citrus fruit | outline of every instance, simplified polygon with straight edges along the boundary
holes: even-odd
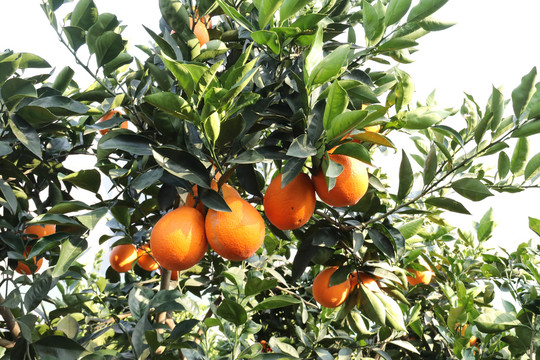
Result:
[[[364,196],[367,191],[369,183],[369,179],[366,166],[359,160],[345,155],[329,154],[330,160],[338,163],[343,166],[343,170],[336,179],[334,187],[330,190],[328,190],[324,172],[320,168],[315,176],[313,176],[313,183],[316,191],[321,200],[327,204],[336,207],[341,207],[354,205]]]
[[[308,222],[314,212],[316,200],[313,185],[309,176],[304,173],[300,173],[290,182],[286,186],[282,188],[281,184],[282,174],[280,174],[273,179],[265,192],[263,202],[265,214],[270,222],[280,230],[291,230],[299,228]]]
[[[204,256],[208,246],[205,235],[204,223],[204,219],[201,213],[192,207],[182,206],[167,213],[157,222],[152,230],[150,240],[150,248],[155,259],[163,268],[170,270],[185,270],[197,264]]]
[[[97,122],[101,122],[106,121],[110,119],[116,114],[121,114],[121,112],[117,110],[109,110],[105,115],[100,118]],[[127,129],[128,127],[128,123],[129,122],[125,121],[121,123],[120,127],[124,129]],[[100,132],[101,135],[106,135],[104,134],[108,133],[109,129],[101,129]]]
[[[25,234],[34,235],[38,239],[55,233],[56,231],[56,226],[51,224],[46,224],[48,225],[31,225],[25,228],[24,231]]]
[[[38,271],[42,265],[43,261],[42,257],[36,261],[36,257],[33,257],[33,262],[36,267],[34,271],[32,271],[28,265],[20,261],[17,262],[17,266],[15,270],[17,273],[29,275],[34,273]],[[24,255],[25,259],[30,252],[32,247],[28,246],[25,250]]]
[[[411,268],[407,269],[410,272],[415,276],[407,276],[407,279],[410,285],[413,286],[423,283],[424,284],[429,284],[431,281],[434,274],[429,265],[422,257],[418,257],[418,263],[427,269],[423,271],[419,270],[415,270]]]
[[[329,286],[329,282],[332,275],[339,267],[329,267],[322,271],[315,277],[312,288],[312,293],[315,300],[321,305],[328,308],[335,308],[342,304],[348,297],[351,287],[350,278],[340,284]]]
[[[138,256],[137,262],[139,266],[145,270],[149,271],[153,271],[159,268],[159,265],[155,260],[152,255],[149,245],[145,244],[145,245],[138,249],[137,257]]]
[[[114,247],[111,251],[109,258],[110,266],[116,271],[120,273],[129,271],[132,267],[133,262],[137,260],[137,251],[136,247],[132,244],[122,244]]]
[[[465,336],[466,332],[467,329],[469,325],[467,324],[460,326],[460,324],[459,324],[456,326],[459,333],[463,336]],[[473,335],[469,338],[469,346],[473,346],[475,345],[477,341],[477,337]]]
[[[351,282],[351,288],[361,283],[367,288],[373,292],[381,292],[381,290],[379,286],[377,281],[370,275],[363,272],[356,272],[356,271],[351,274],[350,280]]]
[[[195,26],[193,26],[193,18],[189,17],[189,25],[197,39],[199,40],[200,46],[202,46],[207,43],[210,39],[209,38],[209,33],[207,28],[204,22],[199,19],[200,20],[195,23]]]
[[[255,208],[246,201],[242,199],[236,190],[228,184],[223,184],[222,189],[223,197],[232,212],[217,211],[212,209],[208,210],[205,221],[205,226],[208,242],[214,251],[224,258],[233,261],[242,261],[252,256],[260,247],[264,241],[265,233],[265,226],[263,218]]]

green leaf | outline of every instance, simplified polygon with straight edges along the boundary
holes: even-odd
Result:
[[[218,211],[231,212],[231,210],[223,198],[215,191],[211,189],[200,188],[200,197],[203,204],[208,208]]]
[[[382,232],[374,228],[368,230],[369,235],[372,240],[374,245],[386,256],[391,259],[395,259],[395,249],[393,244],[391,240]]]
[[[395,71],[398,82],[395,88],[395,105],[398,112],[412,101],[414,93],[414,83],[410,75],[403,71],[396,69]]]
[[[297,12],[309,3],[310,3],[310,0],[284,0],[280,8],[279,7],[280,13],[280,19],[281,23],[282,23],[289,18],[294,16]]]
[[[409,193],[411,191],[414,179],[411,165],[409,160],[404,150],[402,150],[402,158],[399,171],[399,185],[397,194],[397,198],[400,200],[404,199]]]
[[[5,180],[0,176],[0,190],[3,195],[3,196],[6,201],[7,206],[8,204],[8,210],[12,213],[10,214],[15,215],[17,212],[18,204],[16,196],[13,190]]]
[[[106,31],[96,39],[96,51],[97,65],[100,67],[105,65],[109,62],[117,57],[124,49],[124,43],[120,34],[118,34],[112,31]]]
[[[537,119],[532,121],[525,123],[517,128],[514,132],[513,130],[511,137],[515,138],[519,138],[526,137],[540,133],[540,119]]]
[[[457,213],[466,214],[470,215],[470,212],[459,202],[453,199],[444,197],[433,197],[426,199],[425,203],[434,206]]]
[[[407,129],[417,129],[415,130],[425,129],[429,127],[437,124],[443,120],[448,114],[437,111],[433,111],[430,107],[419,107],[412,110],[404,112],[399,113],[404,123],[403,127]]]
[[[191,73],[192,67],[190,69],[189,64],[185,64],[171,59],[165,56],[161,56],[162,59],[166,67],[171,71],[183,90],[184,90],[189,97],[193,96],[194,91],[195,87],[195,82]]]
[[[409,9],[411,5],[412,0],[390,0],[390,1],[387,7],[385,19],[385,25],[388,26],[396,23],[403,18]]]
[[[490,100],[491,106],[491,110],[493,113],[493,117],[491,123],[491,130],[494,131],[498,128],[499,125],[502,120],[504,109],[504,97],[502,93],[502,89],[498,89],[493,87],[492,95]]]
[[[363,0],[362,5],[362,21],[365,33],[366,38],[369,40],[374,40],[378,38],[382,33],[384,29],[383,23],[377,11],[367,0]]]
[[[119,25],[117,18],[114,14],[106,13],[98,15],[97,21],[88,29],[86,38],[87,45],[90,52],[92,54],[96,53],[97,49],[97,39],[103,34],[107,31],[114,31]]]
[[[510,160],[508,156],[505,152],[501,152],[500,154],[499,152],[498,165],[498,169],[499,177],[500,179],[504,179],[507,175],[510,170]]]
[[[525,168],[524,174],[525,180],[527,180],[537,175],[540,169],[540,153],[538,153],[532,157],[528,162]]]
[[[97,8],[92,0],[81,0],[77,2],[77,3],[71,15],[70,22],[71,26],[79,27],[85,30],[87,30],[97,21],[98,17],[98,12]]]
[[[12,75],[13,75],[18,68],[19,62],[20,62],[20,58],[16,58],[18,59],[13,59],[13,61],[0,61],[0,85],[1,85]]]
[[[67,26],[63,27],[64,32],[72,49],[76,51],[84,44],[86,43],[85,30],[80,27],[72,26]]]
[[[410,352],[420,355],[420,353],[416,347],[411,343],[407,341],[399,340],[391,340],[390,343],[398,346]]]
[[[152,290],[148,288],[136,285],[129,291],[128,300],[128,305],[131,312],[136,321],[142,318],[146,314],[149,309],[150,300],[154,294]]]
[[[144,101],[172,115],[182,119],[193,121],[196,119],[195,115],[193,114],[193,110],[187,102],[187,101],[182,98],[176,94],[169,92],[162,92],[153,94],[144,97]]]
[[[405,38],[392,38],[384,43],[378,47],[377,51],[381,53],[387,52],[388,51],[392,51],[409,48],[410,48],[415,46],[419,44],[415,41]]]
[[[512,96],[513,108],[515,116],[520,119],[524,109],[526,108],[534,92],[534,84],[536,79],[537,73],[536,66],[531,71],[521,79],[520,85],[512,91]]]
[[[263,30],[259,30],[261,31],[256,31],[251,34],[252,39],[256,42],[262,45],[266,45],[276,54],[280,54],[281,47],[277,33],[273,31]]]
[[[62,181],[67,181],[80,188],[96,193],[98,192],[101,183],[101,179],[99,171],[95,169],[89,170],[83,170],[67,175],[62,178]]]
[[[220,305],[217,310],[217,315],[225,319],[226,320],[231,322],[238,326],[244,324],[248,319],[247,313],[244,307],[237,303],[233,301],[228,299],[224,299]]]
[[[347,108],[349,101],[346,91],[340,85],[338,81],[335,81],[330,85],[323,118],[323,125],[326,130],[330,129],[330,124],[333,119],[337,116],[345,112]]]
[[[323,49],[323,31],[321,26],[319,26],[315,35],[315,38],[312,44],[310,49],[307,54],[304,61],[304,82],[307,83],[313,72],[316,66],[322,61],[324,56]]]
[[[284,187],[294,179],[301,172],[306,160],[305,158],[290,158],[285,164],[283,168],[281,186]]]
[[[156,43],[164,54],[168,57],[172,59],[176,58],[176,55],[174,50],[170,44],[164,39],[157,34],[155,32],[143,25],[144,28]]]
[[[86,239],[82,238],[70,238],[63,242],[60,253],[58,261],[53,271],[52,275],[56,278],[61,276],[67,272],[75,260],[87,249],[88,245]]]
[[[98,145],[99,149],[108,150],[119,150],[127,152],[132,154],[139,155],[151,155],[152,153],[151,145],[150,140],[142,136],[134,134],[126,130],[122,130],[129,133],[122,133],[109,137],[102,137]]]
[[[255,278],[251,278],[246,282],[245,291],[245,296],[251,296],[256,295],[262,292],[275,288],[277,285],[277,279],[265,279]]]
[[[421,0],[418,4],[412,8],[408,16],[407,21],[412,22],[419,21],[431,15],[439,9],[449,1],[447,0]]]
[[[384,305],[377,295],[376,295],[369,289],[363,284],[360,284],[360,295],[359,299],[361,307],[362,312],[371,320],[375,322],[380,325],[385,325],[386,321],[386,310]]]
[[[408,239],[412,237],[418,233],[422,228],[424,220],[421,218],[417,219],[415,219],[405,223],[399,225],[397,228],[402,235],[405,239]]]
[[[77,342],[64,336],[56,335],[41,337],[40,339],[31,345],[36,348],[37,353],[44,359],[79,359],[83,353],[87,352],[87,350]]]
[[[310,143],[307,134],[302,134],[294,139],[287,151],[286,155],[299,158],[306,158],[317,154],[317,150],[314,145]]]
[[[298,304],[302,301],[290,295],[278,295],[266,298],[258,304],[256,306],[253,310],[256,311],[261,311],[280,308],[292,305]]]
[[[336,116],[332,119],[330,119],[329,127],[327,130],[327,140],[331,140],[343,137],[343,136],[353,129],[357,127],[363,127],[366,122],[365,120],[368,112],[364,110],[355,110],[351,111],[348,111]]]
[[[400,307],[397,302],[383,292],[373,292],[381,301],[385,309],[386,313],[386,317],[385,322],[390,326],[398,331],[406,331],[406,327],[404,322],[403,313]]]
[[[77,220],[88,229],[90,230],[94,229],[98,222],[107,214],[108,210],[106,207],[103,207],[89,212],[78,215],[76,217]]]
[[[521,324],[521,323],[513,314],[506,312],[490,309],[485,308],[481,315],[474,319],[474,323],[478,328],[478,330],[484,333],[497,333],[505,331],[515,327]]]
[[[539,236],[540,236],[540,220],[535,218],[529,217],[529,228],[533,231]]]
[[[52,214],[64,214],[72,212],[74,212],[82,210],[89,210],[93,208],[89,206],[83,202],[74,200],[75,201],[68,201],[55,204],[47,213]]]
[[[59,116],[63,116],[82,115],[87,113],[90,108],[82,103],[78,101],[76,101],[64,96],[57,95],[55,96],[51,96],[45,97],[32,101],[28,106],[37,106],[45,108],[55,115]]]
[[[253,3],[257,8],[259,13],[258,15],[259,25],[260,29],[264,29],[267,24],[269,24],[272,19],[274,14],[280,7],[284,0],[254,0]]]
[[[528,138],[524,137],[523,138],[519,138],[514,149],[510,164],[510,171],[515,175],[519,174],[524,168],[529,154],[529,142]]]
[[[457,23],[453,22],[448,22],[444,21],[444,22],[436,19],[432,17],[428,17],[420,21],[420,25],[424,30],[431,31],[439,31],[447,29],[455,25]]]
[[[233,7],[227,4],[228,3],[224,0],[216,0],[223,12],[236,21],[247,30],[250,32],[253,31],[253,27],[249,20],[240,13]]]
[[[13,78],[6,81],[0,89],[0,93],[2,98],[5,102],[9,102],[15,105],[19,103],[23,98],[29,97],[33,98],[37,98],[37,92],[33,85],[30,81],[19,78]],[[10,106],[11,109],[15,106]]]
[[[191,182],[206,188],[210,188],[210,181],[208,172],[205,166],[201,163],[197,157],[185,151],[170,147],[157,147],[152,149],[153,157],[160,166],[173,175]]]
[[[53,88],[57,90],[61,93],[64,93],[65,91],[69,86],[72,80],[75,73],[73,69],[72,70],[70,66],[65,66],[58,74],[52,86]]]
[[[336,154],[346,155],[357,159],[367,164],[371,164],[370,152],[367,148],[362,145],[353,142],[349,142],[341,145],[335,149],[333,153]]]
[[[40,140],[38,134],[34,128],[32,128],[22,117],[15,115],[9,119],[9,123],[10,127],[17,138],[24,146],[40,159],[42,159],[42,156]]]
[[[309,76],[307,84],[308,89],[309,87],[321,85],[331,80],[341,74],[345,70],[344,66],[350,50],[350,44],[345,45],[341,45],[321,60],[313,69]]]
[[[423,178],[424,184],[425,186],[431,183],[431,182],[434,178],[436,174],[437,168],[437,158],[436,147],[433,143],[430,148],[430,150],[426,158],[423,171]]]
[[[73,316],[69,315],[67,315],[58,322],[57,326],[57,330],[61,331],[69,338],[74,339],[77,335],[79,331],[79,325],[77,321]]]
[[[24,299],[24,303],[26,311],[29,312],[33,310],[48,296],[48,292],[52,289],[55,284],[49,270],[39,275],[34,281],[26,293]]]
[[[484,199],[489,196],[493,195],[486,186],[480,180],[473,178],[464,178],[454,182],[451,186],[457,193],[470,200],[475,201],[479,201]]]

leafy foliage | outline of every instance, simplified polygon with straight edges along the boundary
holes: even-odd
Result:
[[[136,58],[128,52],[118,16],[100,12],[92,0],[66,1],[43,1],[42,8],[61,41],[96,82],[86,89],[79,89],[72,68],[26,77],[26,69],[50,69],[52,65],[36,55],[9,51],[0,54],[0,207],[0,248],[6,293],[0,304],[3,328],[0,351],[5,359],[35,358],[104,359],[116,358],[213,359],[360,359],[533,358],[539,351],[540,247],[524,242],[515,252],[498,255],[485,246],[495,227],[490,212],[483,216],[471,234],[452,227],[442,216],[445,211],[470,214],[462,200],[482,201],[501,192],[513,193],[538,186],[539,157],[529,155],[529,139],[539,132],[540,95],[535,68],[525,75],[509,100],[496,88],[484,109],[468,94],[460,110],[439,107],[431,96],[425,103],[413,104],[414,82],[404,70],[421,37],[450,26],[431,17],[448,1],[422,0],[413,6],[410,0],[370,1],[199,1],[194,5],[177,0],[159,0],[163,20],[158,31],[146,28],[154,46],[141,48],[147,58]],[[195,184],[200,190],[196,199],[215,211],[229,210],[218,190],[212,189],[212,180],[235,185],[246,199],[262,212],[262,195],[275,174],[282,172],[282,187],[303,171],[312,175],[322,168],[330,185],[343,169],[329,158],[328,152],[350,156],[371,164],[369,192],[354,206],[334,209],[319,201],[314,215],[306,227],[283,232],[269,224],[263,247],[246,262],[228,262],[210,250],[198,265],[181,273],[171,286],[171,271],[146,271],[136,265],[122,277],[109,268],[105,275],[97,272],[103,252],[95,259],[94,269],[84,268],[77,260],[85,249],[106,244],[133,243],[140,248],[148,242],[152,226],[167,211],[183,203]],[[310,286],[319,271],[330,265],[339,267],[330,283],[346,281],[355,270],[373,276],[383,291],[375,291],[364,283],[354,287],[345,304],[334,310],[315,305]],[[28,276],[14,275],[16,261],[25,261],[25,246],[32,247],[28,256],[48,259],[47,270]],[[200,20],[212,16],[211,41],[201,47],[188,19]],[[431,284],[409,285],[411,270],[427,271],[418,258],[426,259],[436,278]],[[388,178],[386,164],[375,161],[390,151],[402,152],[397,179]],[[22,233],[27,224],[56,224],[56,233],[35,239]],[[95,165],[79,171],[69,170],[66,160],[89,154]],[[87,240],[104,216],[114,236],[103,235],[97,245]],[[530,217],[530,228],[540,235],[539,220]],[[119,110],[119,115],[103,122],[99,120],[111,110]],[[95,201],[80,197],[79,189],[95,195]],[[89,59],[79,59],[81,47],[88,49]],[[379,124],[383,130],[370,133],[365,128]],[[61,20],[56,16],[59,8],[70,13]],[[497,303],[501,293],[508,293],[510,298]],[[129,120],[128,130],[118,126]]]

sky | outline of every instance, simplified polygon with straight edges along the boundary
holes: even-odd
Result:
[[[540,64],[540,49],[538,42],[540,29],[537,25],[537,18],[540,13],[540,0],[451,0],[435,15],[439,19],[458,23],[451,28],[440,32],[434,32],[419,40],[418,52],[411,56],[416,62],[406,65],[399,65],[401,69],[409,73],[414,80],[416,99],[423,101],[435,88],[437,102],[443,107],[460,107],[465,93],[473,95],[482,108],[490,95],[493,87],[503,87],[504,98],[509,98],[512,90],[520,83],[521,77]],[[75,69],[78,77],[82,71],[75,66],[69,53],[58,41],[37,0],[0,0],[0,12],[3,16],[0,22],[0,50],[9,49],[19,52],[31,52],[41,56],[60,69],[68,64]],[[462,201],[473,212],[473,216],[453,215],[448,218],[460,227],[469,227],[473,221],[478,221],[491,206],[494,211],[494,217],[498,225],[495,231],[496,235],[490,244],[494,247],[501,246],[511,250],[518,244],[531,238],[538,242],[528,227],[528,216],[540,218],[540,211],[537,206],[540,191],[527,191],[520,194],[501,194],[479,203]],[[132,40],[129,45],[132,49],[135,44],[148,44],[151,37],[142,29],[142,24],[158,32],[159,13],[157,0],[94,0],[100,13],[109,12],[116,14],[123,25],[128,25],[123,36]],[[539,150],[531,152],[531,156],[535,154]]]

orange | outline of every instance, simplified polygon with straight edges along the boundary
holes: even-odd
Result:
[[[318,196],[327,204],[336,207],[341,207],[354,205],[364,196],[367,191],[369,183],[369,179],[366,166],[359,160],[345,155],[329,154],[330,160],[338,163],[343,166],[343,170],[336,179],[335,186],[330,190],[328,190],[324,172],[320,168],[315,176],[313,176],[313,183]]]
[[[121,114],[121,112],[116,110],[109,110],[105,115],[100,118],[97,122],[101,122],[106,121],[110,119],[116,114]],[[120,127],[124,129],[127,129],[128,127],[128,123],[129,122],[125,121],[121,123]],[[106,135],[104,134],[108,133],[109,129],[103,129],[101,130],[100,131],[101,135]]]
[[[460,325],[459,324],[455,327],[457,327],[459,333],[463,336],[465,336],[466,331],[468,327],[468,324],[463,324],[465,325],[461,326],[461,329],[459,329]],[[469,346],[471,346],[471,347],[475,345],[477,341],[477,337],[473,335],[469,338]]]
[[[223,198],[231,210],[231,212],[225,212],[209,209],[206,216],[205,225],[208,242],[214,251],[224,258],[233,261],[241,261],[249,258],[258,250],[264,241],[265,233],[265,226],[263,218],[253,206],[241,198],[237,191],[229,185],[225,184],[222,187]]]
[[[415,277],[407,276],[408,283],[412,286],[414,286],[421,283],[426,284],[430,283],[434,274],[429,265],[422,257],[418,257],[418,263],[427,269],[425,271],[415,270],[411,268],[407,269],[410,272],[415,275]]]
[[[55,233],[56,229],[55,225],[49,224],[45,225],[31,225],[25,228],[24,233],[31,235],[35,235],[36,238],[41,238]]]
[[[111,251],[109,258],[110,266],[116,271],[120,273],[129,271],[132,267],[133,262],[137,260],[137,251],[136,247],[132,244],[122,244],[114,247]]]
[[[377,281],[370,275],[363,272],[356,272],[356,271],[351,274],[351,288],[359,284],[359,280],[364,286],[373,292],[381,292],[381,290],[379,286]]]
[[[208,245],[205,235],[204,219],[201,213],[192,207],[182,206],[165,214],[155,225],[151,233],[150,246],[153,255],[156,261],[164,268],[170,270],[185,270],[197,264],[205,255]]]
[[[329,282],[332,275],[338,268],[336,266],[327,268],[319,273],[315,278],[313,282],[312,291],[313,296],[316,301],[323,306],[329,308],[335,308],[341,305],[347,298],[351,289],[351,283],[350,278],[340,284],[329,286]]]
[[[144,244],[140,249],[139,247],[137,255],[138,257],[137,262],[139,266],[145,270],[149,271],[153,271],[159,268],[159,265],[155,260],[152,255],[152,253],[148,244]]]
[[[190,28],[199,41],[200,45],[201,46],[202,46],[207,43],[210,39],[208,30],[204,22],[200,18],[195,24],[195,26],[193,26],[193,18],[189,17],[189,24]]]
[[[265,214],[270,222],[280,230],[291,230],[299,228],[308,222],[314,212],[316,200],[314,188],[310,178],[305,173],[301,173],[292,180],[292,181],[282,188],[281,183],[282,174],[280,174],[272,180],[264,196],[263,202]]]
[[[42,257],[36,261],[36,257],[33,257],[33,263],[36,267],[35,271],[32,271],[28,265],[20,261],[18,261],[15,271],[20,274],[24,274],[29,275],[34,273],[38,271],[42,265],[43,261]],[[30,252],[32,247],[28,246],[25,250],[24,255],[25,259]]]

